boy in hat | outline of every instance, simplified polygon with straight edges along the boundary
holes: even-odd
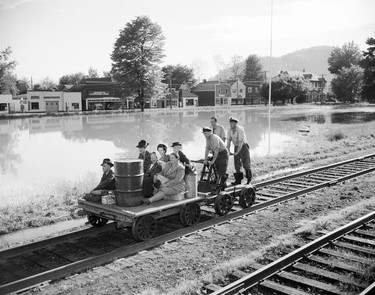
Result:
[[[103,174],[99,184],[88,194],[86,194],[83,198],[89,201],[97,202],[101,202],[101,197],[105,195],[107,195],[109,190],[115,190],[115,177],[113,172],[111,169],[114,165],[110,159],[108,158],[104,158],[102,164],[101,163]]]
[[[185,166],[185,175],[190,174],[192,171],[192,167],[190,161],[186,156],[181,150],[182,146],[182,144],[178,142],[173,142],[171,147],[173,148],[173,152],[179,156],[179,160],[181,164]]]
[[[149,144],[145,140],[141,140],[136,147],[138,148],[140,153],[138,159],[142,159],[143,161],[144,174],[146,172],[151,164],[151,154],[146,149]]]
[[[227,140],[228,138],[227,147],[230,152],[230,145],[232,141],[234,148],[234,158],[235,174],[234,172],[235,181],[231,183],[234,185],[240,184],[243,178],[243,174],[241,171],[242,165],[245,170],[247,180],[247,184],[249,184],[252,178],[252,173],[250,167],[250,157],[249,144],[248,146],[246,135],[244,131],[243,127],[237,126],[238,120],[232,116],[229,120],[230,128],[228,131]]]
[[[226,183],[227,177],[228,179],[228,174],[226,173],[228,164],[229,154],[224,142],[218,135],[212,133],[212,128],[208,127],[203,127],[202,132],[206,139],[206,143],[204,163],[206,166],[207,164],[212,165],[214,162],[217,169],[218,175],[218,179],[217,181],[218,185],[217,189],[212,193],[219,193],[220,191],[225,189]],[[212,161],[208,161],[207,158],[210,151],[213,153],[213,157]]]

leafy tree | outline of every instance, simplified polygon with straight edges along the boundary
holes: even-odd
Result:
[[[78,73],[66,75],[62,76],[59,80],[59,84],[62,85],[74,85],[79,84],[79,83],[85,76],[85,74],[81,72],[76,72]]]
[[[164,56],[163,51],[165,37],[163,36],[161,27],[157,23],[153,23],[149,17],[145,16],[141,16],[126,24],[125,28],[121,32],[115,43],[114,49],[111,58],[113,62],[111,72],[114,76],[116,80],[120,82],[128,94],[136,94],[140,102],[142,112],[144,108],[144,102],[145,92],[150,91],[154,84],[154,73],[157,69],[158,65]]]
[[[10,56],[12,52],[10,47],[8,47],[4,50],[0,51],[0,93],[9,93],[15,95],[17,94],[17,89],[16,85],[17,81],[16,77],[13,73],[13,71],[16,65],[16,61],[12,60],[10,60]]]
[[[276,106],[277,101],[281,101],[283,105],[287,101],[291,99],[291,95],[290,90],[281,79],[277,81],[272,81],[271,92],[271,100],[274,106],[275,104]],[[264,83],[266,84],[263,84],[260,90],[260,95],[264,98],[266,103],[268,103],[269,96],[269,83]]]
[[[194,78],[194,71],[193,69],[188,67],[189,66],[184,66],[180,64],[176,64],[178,65],[167,65],[163,67],[161,71],[165,73],[164,77],[165,77],[162,81],[162,83],[169,84],[169,77],[173,77],[172,83],[172,87],[176,89],[180,88],[179,87],[184,81],[187,82],[191,81],[193,84],[197,81]]]
[[[242,80],[244,76],[245,65],[243,57],[239,55],[234,55],[231,60],[230,69],[231,76],[230,79],[237,80]]]
[[[339,70],[338,74],[332,79],[331,84],[332,91],[336,94],[336,98],[340,101],[346,102],[344,101],[354,102],[361,90],[362,83],[363,79],[363,69],[353,64],[350,68],[345,67]]]
[[[99,78],[99,75],[97,70],[92,67],[91,66],[88,70],[88,77],[91,78]]]
[[[346,43],[341,47],[334,47],[328,59],[328,63],[329,65],[328,70],[333,74],[339,74],[339,72],[343,67],[349,68],[353,65],[359,65],[361,58],[361,54],[358,45],[353,42]]]
[[[110,76],[110,72],[107,71],[103,71],[103,77],[110,77],[111,75]]]
[[[245,71],[243,80],[246,81],[255,80],[259,81],[264,79],[263,72],[263,70],[260,58],[258,55],[249,55],[245,62]]]
[[[368,47],[367,51],[363,52],[363,54],[364,58],[362,60],[360,64],[361,66],[364,70],[364,76],[362,93],[362,97],[370,102],[375,102],[375,38],[368,38],[366,42],[366,44],[370,47]]]
[[[54,81],[47,77],[41,80],[39,84],[41,89],[46,90],[52,90],[56,85]]]

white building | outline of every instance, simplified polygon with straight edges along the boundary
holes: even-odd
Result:
[[[51,112],[74,111],[82,111],[81,92],[72,92],[50,91],[28,91],[27,96],[27,106],[24,111],[31,112]]]
[[[237,105],[235,104],[242,105],[244,104],[244,100],[246,97],[246,88],[245,84],[238,80],[231,84],[231,99],[232,105]]]

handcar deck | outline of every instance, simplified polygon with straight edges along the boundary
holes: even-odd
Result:
[[[93,202],[82,199],[78,200],[79,206],[88,212],[117,221],[117,220],[126,221],[134,219],[141,216],[153,214],[159,214],[164,211],[168,211],[175,208],[178,209],[180,207],[190,203],[203,201],[205,197],[197,196],[199,197],[185,199],[181,200],[163,200],[157,201],[148,205],[142,205],[130,207],[123,207],[116,205],[108,205],[100,203]],[[163,214],[164,216],[159,217],[163,217],[167,215]]]

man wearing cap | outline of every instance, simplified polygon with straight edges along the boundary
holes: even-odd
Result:
[[[242,165],[245,170],[247,180],[247,184],[249,184],[252,178],[252,173],[250,167],[250,154],[249,147],[243,127],[237,126],[238,120],[232,116],[229,120],[230,125],[230,129],[228,131],[227,140],[228,138],[227,147],[230,152],[230,145],[232,141],[234,148],[234,161],[235,171],[234,176],[236,181],[231,183],[234,185],[241,184],[241,180],[243,179],[243,174],[241,171]]]
[[[226,136],[225,131],[223,126],[217,123],[217,119],[216,117],[212,117],[210,121],[212,128],[213,134],[215,134],[219,136],[225,143],[226,140]]]
[[[206,143],[204,163],[206,165],[211,165],[214,163],[217,169],[218,175],[218,179],[217,181],[218,185],[217,190],[213,193],[218,193],[222,190],[224,190],[226,185],[226,181],[229,175],[226,173],[228,164],[229,154],[224,142],[218,135],[212,133],[213,130],[209,127],[203,127],[202,131],[206,139]],[[210,151],[213,153],[213,157],[212,161],[208,161],[207,157]]]
[[[88,194],[86,194],[83,198],[89,201],[97,202],[101,202],[101,197],[105,195],[107,195],[109,190],[115,190],[115,177],[113,172],[111,169],[114,165],[109,158],[104,158],[102,164],[101,163],[103,174],[99,184]]]
[[[181,151],[182,145],[181,143],[177,142],[173,142],[171,147],[173,148],[173,152],[176,154],[178,154],[180,163],[184,166],[185,166],[185,175],[189,174],[192,172],[192,168],[190,160],[187,158],[185,154]]]
[[[146,149],[149,144],[145,140],[141,140],[136,147],[138,148],[140,153],[138,159],[142,159],[143,161],[144,174],[146,172],[151,164],[151,154]]]

